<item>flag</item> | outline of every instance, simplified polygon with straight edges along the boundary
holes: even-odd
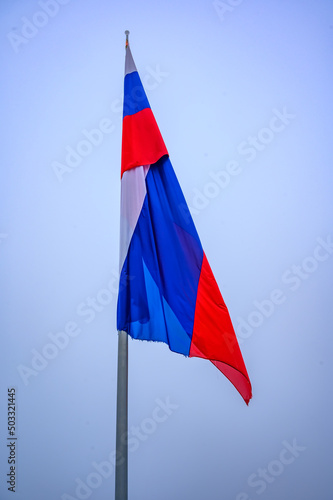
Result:
[[[122,143],[121,182],[120,277],[117,310],[117,331],[124,331],[134,339],[165,342],[172,351],[190,357],[198,357],[208,359],[232,382],[247,404],[251,398],[251,385],[229,314],[203,249],[184,197],[169,158],[168,152],[145,93],[128,44],[126,46]]]

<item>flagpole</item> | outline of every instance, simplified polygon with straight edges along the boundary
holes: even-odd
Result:
[[[116,433],[116,455],[115,478],[115,500],[128,500],[128,447],[127,443],[128,433],[128,334],[124,331],[118,331],[118,359],[117,382],[117,400]],[[128,38],[129,32],[128,30],[125,31],[126,39],[125,49],[129,46]]]
[[[128,334],[124,331],[118,331],[118,362],[117,385],[117,411],[116,434],[116,457],[115,480],[115,500],[127,500],[128,496],[128,448],[127,444],[128,426]]]

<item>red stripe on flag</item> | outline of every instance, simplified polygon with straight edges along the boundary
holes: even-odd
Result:
[[[132,115],[126,115],[123,120],[121,177],[125,171],[138,166],[152,164],[158,161],[164,155],[168,154],[166,147],[157,124],[154,116],[150,108],[146,108]]]
[[[198,288],[193,333],[189,356],[209,359],[230,381],[236,388],[242,396],[247,404],[252,396],[251,385],[229,314],[205,254],[204,253]]]

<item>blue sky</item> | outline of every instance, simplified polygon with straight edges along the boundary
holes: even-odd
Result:
[[[331,2],[241,0],[164,2],[45,0],[3,1],[0,20],[2,143],[0,245],[1,279],[1,401],[0,498],[12,498],[5,477],[8,472],[7,389],[16,388],[16,500],[114,499],[114,471],[117,338],[115,321],[118,271],[121,130],[125,29],[129,29],[133,56],[207,255],[231,315],[253,387],[253,399],[247,408],[236,390],[211,363],[171,353],[165,345],[131,341],[129,347],[129,498],[240,500],[295,498],[330,500],[331,410],[329,383],[332,376],[332,298],[333,258],[332,198],[332,64],[333,6]]]

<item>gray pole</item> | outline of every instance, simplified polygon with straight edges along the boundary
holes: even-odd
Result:
[[[124,331],[118,331],[118,361],[117,384],[117,405],[116,428],[116,457],[115,480],[115,500],[128,500],[128,447],[127,443],[128,431],[128,334]],[[129,44],[128,39],[129,31],[125,30],[126,40],[126,50]]]
[[[118,363],[117,386],[117,411],[116,434],[116,459],[115,482],[115,500],[128,500],[128,448],[127,444],[128,424],[128,334],[124,331],[118,332]]]

